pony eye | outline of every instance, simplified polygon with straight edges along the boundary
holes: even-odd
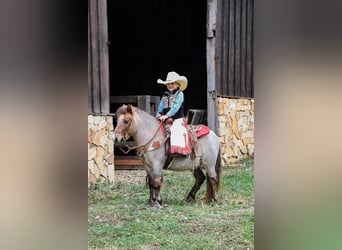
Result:
[[[124,124],[128,124],[129,122],[129,120],[125,120],[127,119],[123,120]]]

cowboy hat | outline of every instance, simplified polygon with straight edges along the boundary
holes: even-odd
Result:
[[[160,79],[157,80],[157,83],[167,85],[165,84],[176,82],[180,85],[180,90],[184,91],[187,87],[187,78],[185,76],[181,76],[177,73],[173,71],[167,74],[167,77],[165,81],[164,81]]]

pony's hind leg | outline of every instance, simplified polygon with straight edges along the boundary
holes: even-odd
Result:
[[[213,177],[211,177],[207,175],[207,187],[206,194],[205,198],[208,203],[212,201],[212,200],[216,201],[218,200],[218,196],[219,182],[220,182],[219,179],[220,178],[219,176]]]
[[[200,168],[195,168],[193,172],[193,175],[195,179],[195,183],[188,195],[187,197],[187,201],[189,202],[195,200],[195,196],[198,191],[203,183],[205,179],[206,178],[204,174]]]

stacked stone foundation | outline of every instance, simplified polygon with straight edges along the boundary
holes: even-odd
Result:
[[[107,181],[110,182],[114,182],[114,150],[113,133],[114,129],[113,122],[113,117],[109,115],[88,115],[88,183],[94,183]]]
[[[223,165],[233,164],[243,159],[254,157],[254,99],[234,98],[222,97],[218,97],[218,130],[217,134],[220,138],[221,144],[221,160]]]

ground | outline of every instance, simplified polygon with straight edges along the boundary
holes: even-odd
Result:
[[[146,182],[145,181],[146,174],[145,170],[118,170],[116,171],[115,172],[115,183],[138,184]]]
[[[209,204],[204,203],[205,182],[198,193],[196,201],[192,203],[186,203],[186,197],[194,182],[194,178],[190,172],[184,172],[164,171],[163,197],[164,205],[162,209],[152,208],[147,205],[149,193],[146,183],[146,174],[144,170],[116,170],[114,184],[103,183],[89,189],[88,196],[88,249],[254,249],[254,161],[247,161],[242,164],[233,166],[223,166],[222,171],[222,184],[219,193],[219,201]]]

